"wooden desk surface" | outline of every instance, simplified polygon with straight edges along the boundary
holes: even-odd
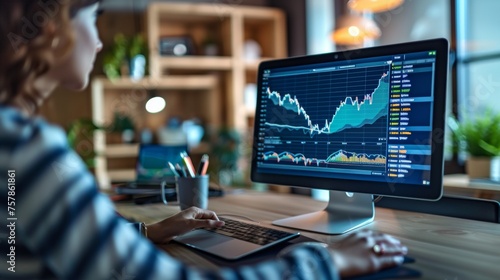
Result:
[[[464,189],[479,190],[496,192],[500,192],[500,184],[496,183],[488,183],[480,181],[470,180],[467,175],[463,174],[453,174],[451,175],[445,175],[443,178],[443,186],[446,188],[459,188]]]
[[[375,220],[372,224],[362,227],[394,235],[409,247],[409,256],[416,258],[416,263],[405,265],[420,271],[424,279],[500,279],[500,224],[491,223],[410,212],[377,208]],[[249,192],[227,195],[221,198],[211,198],[209,202],[209,209],[213,210],[220,214],[227,213],[241,215],[260,221],[263,225],[286,230],[286,229],[273,226],[271,222],[276,219],[322,210],[326,204],[301,195]],[[139,206],[128,203],[117,203],[117,210],[125,216],[149,223],[158,221],[179,211],[179,207],[174,204],[167,206],[160,204],[143,205]],[[168,253],[190,264],[208,267],[217,267],[192,251],[180,245],[173,243],[161,247]],[[304,235],[329,244],[334,244],[346,236],[325,235],[301,231]]]
[[[454,174],[450,175],[444,175],[443,180],[444,194],[459,195],[471,196],[481,198],[495,200],[500,200],[500,184],[479,180],[470,180],[467,175],[463,174]]]

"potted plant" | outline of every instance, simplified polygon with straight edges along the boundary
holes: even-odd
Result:
[[[450,118],[449,125],[453,133],[455,152],[462,150],[467,152],[468,156],[466,166],[467,173],[470,178],[490,178],[491,161],[500,155],[500,114],[494,114],[488,111],[486,114],[472,119],[468,119],[460,122],[453,118]]]
[[[220,185],[226,186],[230,186],[233,184],[234,174],[238,168],[238,160],[240,157],[240,153],[239,149],[241,141],[241,136],[236,130],[225,128],[221,128],[218,132],[212,146],[211,167],[212,170],[217,170],[217,177]]]
[[[67,137],[69,146],[80,156],[88,168],[91,170],[95,167],[95,160],[96,154],[94,150],[93,141],[94,132],[100,128],[90,119],[83,118],[73,121],[68,128]]]
[[[128,46],[127,38],[122,34],[117,34],[114,38],[114,42],[109,52],[105,54],[104,59],[103,68],[104,72],[109,79],[114,79],[119,78],[122,74],[122,66],[126,60],[127,54],[127,44]]]
[[[130,76],[135,79],[140,79],[145,75],[146,65],[147,46],[145,40],[142,35],[136,35],[129,38],[122,34],[117,34],[114,38],[114,42],[109,52],[106,53],[104,59],[103,68],[104,72],[109,79],[114,79],[123,76]]]
[[[112,124],[108,128],[108,132],[110,132],[110,142],[127,143],[132,143],[134,139],[135,127],[132,118],[124,113],[118,112],[114,112],[114,118]]]
[[[128,55],[130,75],[131,79],[139,80],[145,76],[147,67],[146,66],[147,58],[146,60],[147,48],[144,38],[140,35],[137,35],[129,39],[128,48]]]

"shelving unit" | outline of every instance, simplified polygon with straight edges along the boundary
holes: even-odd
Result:
[[[150,77],[137,81],[122,79],[111,81],[102,77],[94,79],[92,83],[92,96],[93,120],[97,125],[110,124],[115,110],[124,110],[135,115],[134,119],[139,127],[147,127],[153,130],[162,125],[169,116],[176,116],[185,119],[195,117],[202,118],[204,124],[214,128],[227,127],[246,133],[253,122],[254,111],[244,105],[244,89],[247,83],[256,83],[258,65],[263,60],[286,57],[286,33],[284,13],[280,9],[259,7],[247,7],[240,5],[167,3],[153,2],[148,7],[146,14],[146,22],[149,51],[148,63]],[[133,165],[138,149],[138,145],[110,143],[104,132],[98,131],[95,135],[94,149],[97,153],[95,173],[101,188],[107,188],[111,181],[123,181],[135,179]],[[192,41],[196,51],[195,55],[184,56],[160,55],[159,42],[162,37],[185,37]],[[166,98],[168,115],[162,114],[148,115],[143,108],[148,95],[152,90]],[[261,58],[253,60],[244,59],[244,46],[246,40],[254,40],[261,48]],[[218,47],[218,55],[204,55],[203,45],[210,38]],[[207,144],[193,149],[192,153],[203,153],[209,151]]]
[[[213,75],[191,75],[187,76],[172,76],[155,79],[150,77],[137,81],[126,79],[110,80],[101,76],[92,80],[92,91],[93,119],[94,123],[100,126],[109,125],[112,121],[114,111],[124,111],[133,117],[138,127],[151,129],[153,132],[163,125],[168,116],[180,116],[186,119],[195,117],[202,118],[207,126],[218,127],[222,126],[221,100],[218,77]],[[135,179],[135,171],[134,166],[138,151],[138,144],[124,144],[110,143],[105,132],[98,130],[94,136],[94,149],[97,153],[95,171],[99,186],[104,189],[108,188],[113,181],[127,181]],[[154,90],[158,94],[163,96],[167,101],[167,108],[163,114],[159,113],[154,115],[145,112],[144,105],[148,98],[150,90]],[[191,151],[193,153],[202,153],[207,151],[208,147],[202,144]],[[191,104],[193,100],[198,100],[200,104],[193,111]]]
[[[286,57],[287,53],[286,46],[286,29],[284,12],[274,8],[248,7],[237,5],[161,3],[157,2],[149,5],[147,13],[148,39],[150,50],[150,72],[153,77],[160,77],[172,73],[197,73],[205,71],[217,71],[222,73],[222,88],[224,97],[225,125],[246,132],[248,128],[249,118],[253,118],[254,112],[245,108],[243,99],[245,84],[250,83],[255,83],[258,64],[263,60]],[[194,43],[199,55],[183,56],[161,56],[159,49],[160,37],[188,37]],[[244,59],[244,45],[246,40],[254,40],[261,48],[261,59],[249,60]],[[216,56],[205,56],[202,52],[203,42],[210,37],[217,45],[220,53]]]

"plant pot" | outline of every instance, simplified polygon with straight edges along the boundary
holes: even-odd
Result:
[[[130,129],[125,129],[121,134],[123,143],[124,143],[128,144],[133,143],[135,135],[135,134],[134,130]]]
[[[130,67],[129,65],[130,75],[131,79],[135,80],[139,80],[143,78],[145,76],[146,60],[145,56],[143,55],[137,55],[130,59]]]
[[[106,140],[107,144],[121,144],[123,143],[122,138],[122,133],[120,132],[111,132],[106,134]]]
[[[470,156],[467,160],[466,167],[466,171],[469,178],[490,178],[491,161],[492,157],[474,157]]]

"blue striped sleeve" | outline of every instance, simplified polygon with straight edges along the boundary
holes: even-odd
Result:
[[[31,254],[32,259],[39,260],[43,267],[31,271],[31,276],[39,270],[39,279],[49,271],[60,279],[264,279],[281,279],[286,275],[298,279],[338,279],[330,254],[324,247],[310,245],[300,246],[284,255],[281,259],[263,263],[253,266],[246,266],[235,269],[205,270],[185,265],[156,248],[151,242],[127,225],[126,221],[116,215],[113,204],[107,197],[99,193],[94,179],[76,153],[69,148],[63,131],[42,121],[20,121],[20,117],[12,112],[7,115],[0,106],[0,154],[2,158],[0,169],[16,169],[17,183],[16,203],[18,220],[16,231],[17,244]]]

